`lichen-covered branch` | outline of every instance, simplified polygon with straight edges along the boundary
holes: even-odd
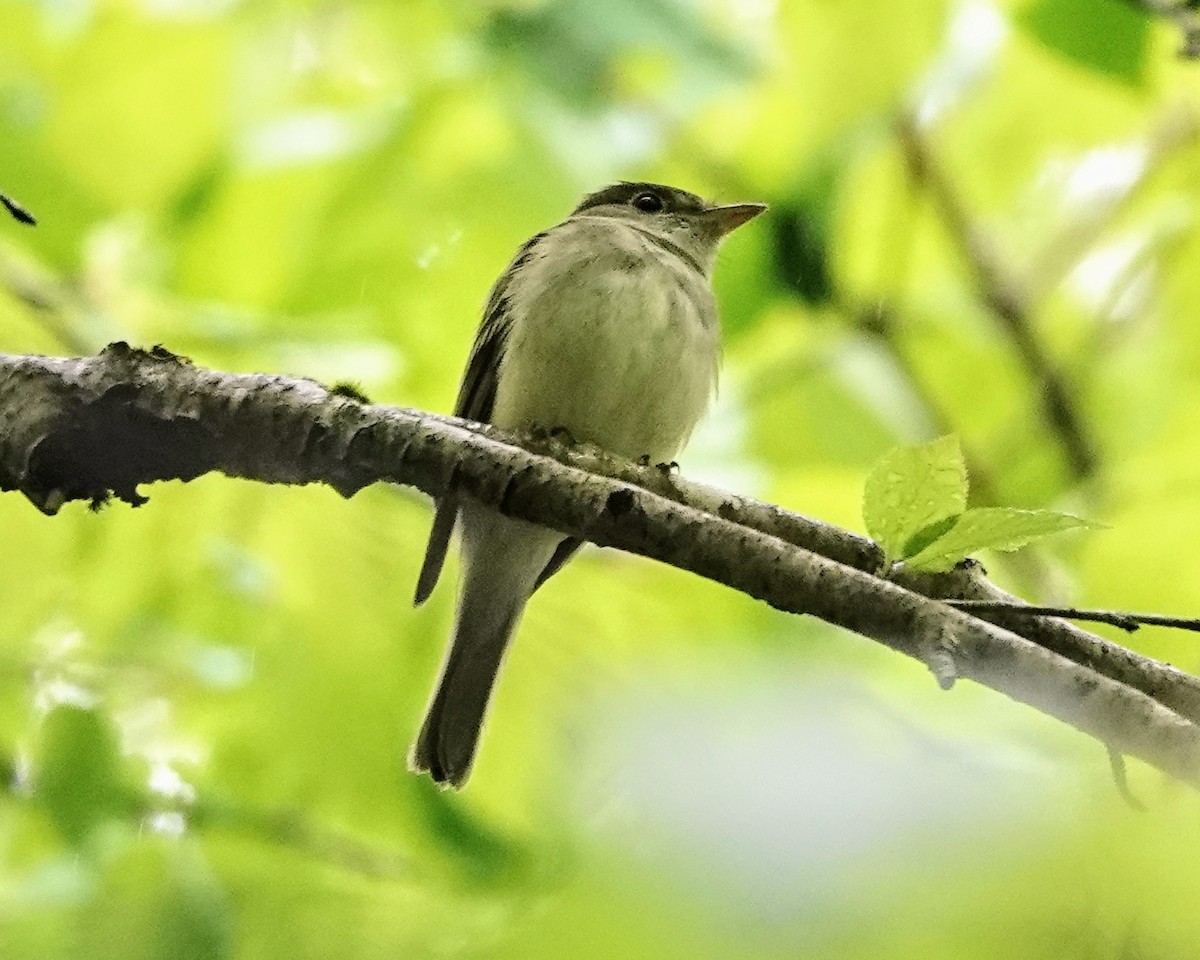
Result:
[[[1101,639],[1062,625],[1041,629],[1080,656],[1080,663],[1028,638],[1037,633],[1029,623],[988,623],[909,588],[957,587],[958,594],[980,591],[952,578],[890,581],[877,576],[879,553],[870,542],[785,511],[685,483],[658,470],[625,463],[606,471],[608,458],[593,451],[563,448],[550,438],[533,439],[528,449],[497,431],[410,410],[369,405],[333,393],[311,381],[277,376],[228,374],[205,370],[160,349],[144,352],[116,343],[95,356],[72,359],[0,356],[0,490],[19,490],[51,515],[69,500],[145,502],[137,487],[161,479],[191,479],[210,471],[271,483],[328,483],[346,496],[381,479],[408,484],[436,497],[454,488],[502,511],[600,544],[638,553],[715,580],[788,612],[818,616],[930,664],[934,649],[938,679],[947,681],[947,653],[954,671],[1050,714],[1193,785],[1200,786],[1200,727],[1148,691],[1101,671],[1087,658],[1112,659]],[[1186,675],[1155,672],[1153,663],[1126,650],[1133,678],[1193,690]]]

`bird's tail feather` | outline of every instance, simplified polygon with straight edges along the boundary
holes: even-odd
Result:
[[[464,569],[454,632],[437,686],[408,762],[415,772],[428,772],[438,784],[461,787],[470,772],[491,694],[504,655],[527,600],[562,539],[560,534],[468,505],[463,515]]]
[[[461,610],[455,633],[435,691],[410,757],[410,767],[417,772],[428,772],[435,782],[457,788],[465,782],[473,762],[490,696],[507,646],[520,612],[520,606],[513,610],[504,611],[488,610],[485,616],[466,616],[468,609]]]

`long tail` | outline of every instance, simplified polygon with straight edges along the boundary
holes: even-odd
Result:
[[[552,557],[561,535],[495,514],[469,510],[464,513],[464,568],[455,629],[437,686],[408,762],[415,772],[428,772],[436,783],[461,788],[470,773],[495,680],[511,638],[538,576]]]
[[[410,757],[410,767],[417,772],[427,771],[435,782],[459,788],[465,782],[473,762],[492,690],[506,649],[520,611],[506,611],[498,618],[492,610],[484,617],[460,619],[436,689]]]

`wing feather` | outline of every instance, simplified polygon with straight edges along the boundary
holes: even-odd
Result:
[[[512,322],[509,289],[513,275],[531,257],[538,242],[545,236],[544,232],[534,236],[521,247],[511,263],[492,287],[468,361],[454,409],[455,416],[486,423],[490,421],[496,395],[499,371]],[[421,605],[433,591],[443,566],[458,512],[454,491],[452,487],[438,502],[430,537],[417,583],[414,600],[415,605]]]

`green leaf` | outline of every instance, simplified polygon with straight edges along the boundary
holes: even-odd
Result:
[[[934,571],[950,569],[961,560],[980,550],[987,549],[1006,551],[1014,550],[1042,537],[1072,529],[1098,527],[1096,523],[1066,514],[1041,510],[1001,508],[976,508],[963,513],[946,533],[904,562],[909,569]]]
[[[1025,30],[1060,56],[1126,83],[1137,85],[1143,80],[1147,61],[1149,37],[1149,18],[1132,4],[1121,0],[1038,0],[1019,18]]]
[[[772,250],[776,274],[780,283],[809,305],[822,305],[832,300],[833,288],[830,265],[830,255],[838,189],[846,164],[846,150],[840,146],[835,149],[827,150],[806,170],[791,197],[773,204],[768,226],[773,236]]]
[[[910,557],[919,553],[946,533],[957,523],[960,515],[947,517],[930,524],[918,532],[905,543],[901,556]]]
[[[127,796],[122,779],[121,756],[115,729],[107,716],[97,711],[74,705],[60,705],[46,717],[41,731],[40,760],[36,773],[36,796],[46,808],[53,823],[72,844],[81,844],[95,826],[116,814]]]
[[[866,479],[863,501],[863,517],[868,532],[884,549],[889,563],[904,558],[911,544],[921,544],[923,535],[962,513],[966,506],[968,485],[965,465],[957,437],[946,436],[924,445],[900,447],[891,451],[877,462]]]

